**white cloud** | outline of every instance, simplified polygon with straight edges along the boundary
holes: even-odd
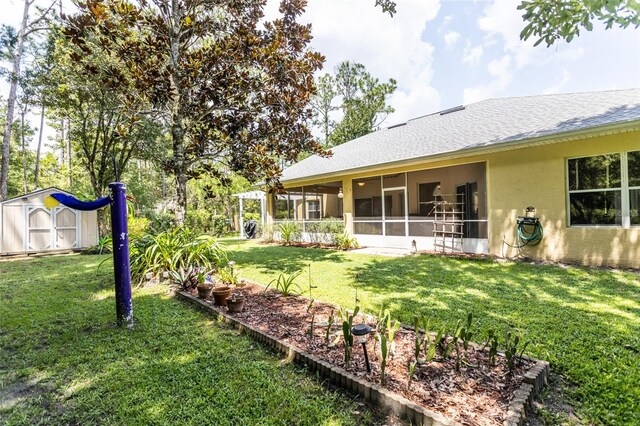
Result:
[[[567,69],[563,69],[562,76],[559,81],[555,84],[544,89],[543,94],[552,94],[559,93],[566,85],[570,80],[571,76],[571,75]]]
[[[506,91],[513,79],[512,57],[505,54],[502,58],[490,61],[487,67],[487,69],[492,78],[488,83],[466,88],[463,91],[463,103],[468,104],[499,96]]]
[[[469,40],[463,51],[463,57],[462,61],[465,63],[468,63],[472,65],[476,65],[479,64],[484,52],[484,47],[481,45],[472,46]]]
[[[460,37],[460,34],[454,31],[448,31],[443,37],[447,48],[451,48],[452,47],[456,44]]]
[[[383,80],[394,78],[398,81],[398,89],[390,102],[397,112],[388,117],[386,123],[392,123],[424,114],[439,108],[440,97],[432,86],[434,46],[421,38],[428,22],[433,21],[440,8],[439,0],[407,0],[398,3],[397,12],[392,19],[371,3],[360,0],[311,0],[301,20],[312,23],[312,47],[327,57],[322,72],[332,72],[336,65],[345,60],[355,61],[363,64],[372,75]],[[267,19],[277,16],[278,0],[269,0],[267,7]]]

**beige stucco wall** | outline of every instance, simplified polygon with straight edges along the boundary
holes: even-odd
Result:
[[[19,253],[25,251],[25,206],[38,207],[46,208],[44,205],[44,200],[50,193],[57,192],[56,188],[20,197],[0,204],[2,219],[0,223],[2,227],[0,234],[0,253]],[[93,211],[87,212],[80,212],[80,235],[79,248],[84,248],[92,246],[96,244],[98,239],[97,213]],[[65,237],[70,231],[62,231]],[[46,226],[49,224],[44,224],[37,223],[38,226]],[[61,225],[69,225],[67,222]]]
[[[567,204],[566,163],[567,158],[616,152],[640,150],[640,130],[604,136],[588,137],[566,142],[550,142],[543,145],[468,156],[463,158],[432,161],[418,160],[399,166],[378,167],[341,176],[343,188],[343,212],[347,230],[353,231],[353,195],[352,180],[389,174],[484,162],[486,166],[487,205],[489,226],[488,236],[490,253],[499,256],[513,256],[518,253],[503,244],[503,239],[514,244],[516,236],[516,218],[523,215],[527,206],[534,206],[543,226],[545,236],[538,246],[521,248],[522,255],[542,260],[563,261],[592,265],[640,268],[640,227],[623,228],[618,226],[610,227],[568,227]],[[290,186],[320,184],[324,182],[337,180],[335,176],[312,179]],[[460,171],[472,171],[475,167],[463,167]],[[411,211],[415,200],[410,198],[409,202]]]
[[[515,220],[518,215],[524,215],[524,209],[528,206],[534,206],[543,226],[545,236],[539,245],[522,249],[522,254],[539,259],[558,261],[568,261],[591,265],[604,265],[640,268],[640,227],[623,228],[618,226],[582,227],[568,227],[567,208],[566,158],[588,156],[616,152],[640,150],[640,132],[631,132],[498,153],[488,156],[488,175],[490,220],[489,225],[490,253],[495,254],[515,255],[515,250],[503,250],[502,236],[506,235],[508,241],[513,242],[515,238]]]

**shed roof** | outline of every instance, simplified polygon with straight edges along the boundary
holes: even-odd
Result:
[[[445,154],[462,155],[466,152],[492,148],[502,144],[506,146],[546,137],[559,136],[593,128],[640,121],[640,89],[606,91],[490,99],[413,119],[405,123],[382,129],[333,148],[333,156],[325,158],[314,155],[285,169],[281,181],[286,182],[402,161]]]
[[[52,190],[69,195],[71,195],[68,191],[62,190],[56,187],[47,187],[49,188],[38,189],[31,192],[27,193],[17,196],[4,200],[0,201],[0,204],[2,204],[14,201],[25,197],[29,197],[35,195],[48,191]]]

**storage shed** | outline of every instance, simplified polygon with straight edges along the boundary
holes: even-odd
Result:
[[[68,193],[57,188],[53,187],[39,190],[0,202],[0,254],[5,255],[9,254],[30,253],[86,248],[97,244],[98,236],[97,215],[96,211],[78,211],[61,205],[53,209],[48,209],[44,204],[45,198],[53,193]]]

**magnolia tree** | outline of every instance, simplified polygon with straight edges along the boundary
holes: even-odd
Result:
[[[308,48],[312,27],[297,22],[307,2],[303,0],[283,0],[280,5],[280,18],[268,22],[264,21],[264,0],[140,0],[136,2],[121,0],[88,0],[80,4],[80,13],[65,17],[65,36],[81,50],[99,48],[114,62],[114,70],[126,70],[124,84],[131,85],[131,94],[137,99],[145,99],[170,134],[171,148],[164,163],[165,168],[175,176],[177,200],[176,221],[184,224],[187,205],[187,181],[204,173],[215,174],[222,166],[253,181],[262,180],[271,188],[278,187],[282,161],[294,161],[302,151],[327,155],[313,138],[306,125],[311,115],[308,103],[314,91],[313,73],[322,66],[324,57]],[[121,83],[117,75],[103,83],[116,89]],[[103,72],[90,63],[85,66],[86,73]],[[122,103],[125,112],[127,102],[134,102],[123,98]]]

